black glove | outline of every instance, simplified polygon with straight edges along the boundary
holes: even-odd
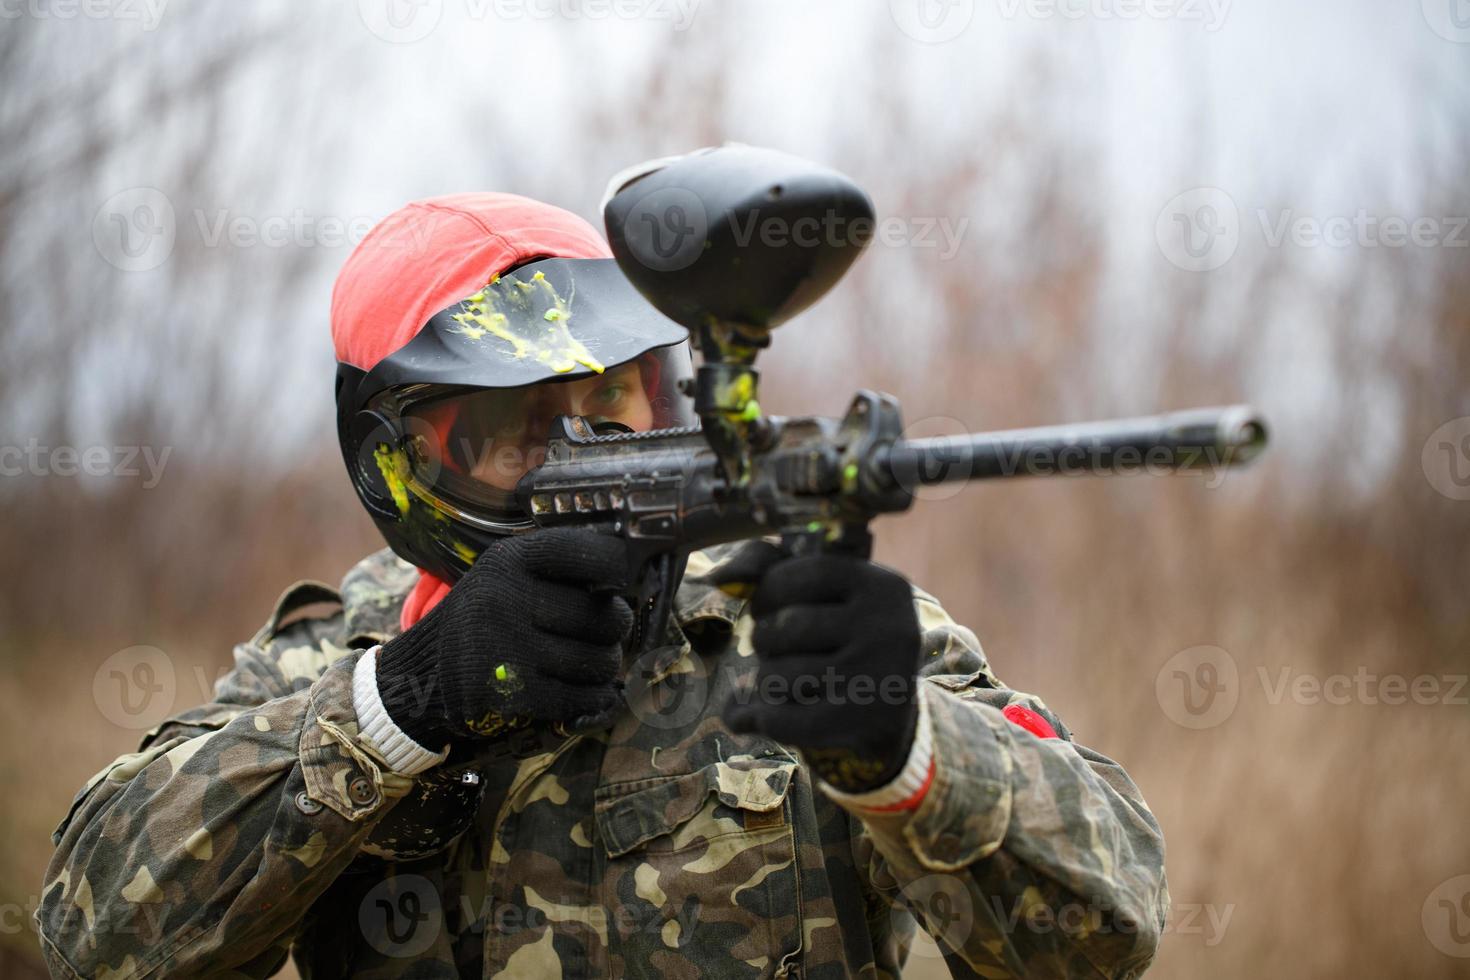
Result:
[[[620,538],[578,529],[547,529],[505,538],[488,547],[439,605],[413,627],[381,648],[376,667],[379,692],[390,718],[415,741],[431,750],[457,739],[491,738],[533,723],[577,723],[610,713],[618,702],[622,644],[634,619],[627,601],[614,592],[626,584],[626,546]]]
[[[856,557],[827,554],[784,559],[775,547],[763,544],[769,551],[751,603],[755,624],[752,638],[759,664],[755,690],[739,692],[727,703],[723,717],[735,732],[758,732],[798,748],[822,778],[842,792],[861,792],[881,786],[899,774],[908,756],[917,722],[916,679],[921,636],[910,585],[901,575]],[[751,575],[750,561],[732,562],[733,574]]]

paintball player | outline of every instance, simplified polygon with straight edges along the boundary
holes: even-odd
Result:
[[[351,568],[338,590],[310,581],[289,588],[205,705],[174,715],[86,784],[58,829],[37,917],[45,957],[56,977],[272,976],[293,954],[303,977],[898,976],[919,924],[935,938],[956,974],[990,977],[1139,976],[1152,961],[1167,910],[1161,829],[1120,765],[1081,745],[1040,701],[1001,684],[972,633],[896,572],[844,554],[789,557],[764,539],[721,545],[689,556],[661,642],[635,647],[624,540],[580,528],[537,529],[516,503],[515,481],[537,463],[556,416],[581,416],[601,434],[692,424],[679,384],[692,373],[685,332],[634,291],[594,228],[568,212],[511,195],[480,193],[418,201],[383,220],[352,253],[335,284],[331,310],[342,448],[355,489],[391,545]],[[378,437],[395,426],[413,437],[398,444]]]

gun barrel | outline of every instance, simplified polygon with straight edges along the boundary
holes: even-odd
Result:
[[[1248,405],[1187,410],[1155,416],[898,441],[874,456],[873,462],[879,473],[904,487],[1000,477],[1040,475],[1112,474],[1164,470],[1209,469],[1248,462],[1266,446],[1268,432],[1262,418]]]

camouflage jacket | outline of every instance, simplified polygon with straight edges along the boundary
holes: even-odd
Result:
[[[235,650],[235,668],[216,685],[214,702],[177,714],[87,783],[60,827],[36,918],[50,969],[63,977],[270,976],[293,954],[303,977],[896,976],[908,954],[917,916],[958,975],[1135,977],[1150,963],[1168,904],[1160,829],[1122,767],[1077,743],[1040,702],[1001,685],[972,634],[917,588],[935,758],[934,780],[917,811],[881,816],[848,812],[827,796],[792,750],[759,736],[733,736],[718,720],[724,699],[754,668],[745,603],[709,585],[708,575],[738,544],[695,554],[680,589],[666,645],[628,666],[628,706],[609,731],[567,738],[536,732],[454,750],[445,762],[413,778],[394,773],[358,731],[349,684],[358,652],[392,636],[415,571],[385,550],[356,565],[338,591],[310,582],[289,589],[261,632]],[[1045,741],[1005,719],[1000,709],[1018,701],[1042,713],[1062,735]]]

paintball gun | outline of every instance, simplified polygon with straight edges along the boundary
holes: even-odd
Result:
[[[754,147],[729,146],[685,156],[628,182],[605,202],[604,217],[612,250],[621,271],[656,308],[689,331],[702,363],[682,393],[692,399],[699,426],[638,432],[598,432],[582,417],[560,416],[554,421],[544,463],[521,478],[515,492],[520,505],[538,526],[586,525],[627,538],[632,556],[637,644],[658,644],[685,561],[692,551],[736,539],[777,535],[793,554],[835,549],[867,557],[871,549],[870,520],[908,509],[920,488],[939,483],[1002,477],[1171,470],[1244,464],[1266,444],[1266,425],[1248,405],[1198,409],[1150,417],[936,438],[904,439],[899,402],[889,395],[860,389],[841,418],[769,416],[758,403],[756,360],[775,328],[811,305],[839,280],[870,241],[875,209],[866,194],[845,175],[789,155]],[[792,233],[785,236],[752,236],[752,227],[775,221]],[[844,235],[812,235],[817,228],[845,228]]]

